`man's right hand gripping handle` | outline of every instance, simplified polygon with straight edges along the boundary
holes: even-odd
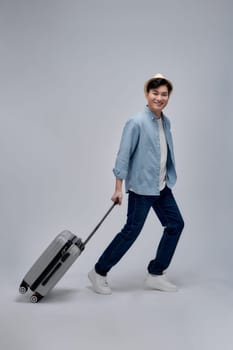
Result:
[[[117,204],[121,205],[122,203],[123,196],[122,195],[122,186],[123,180],[118,178],[116,178],[115,191],[112,197],[111,198],[112,201]]]

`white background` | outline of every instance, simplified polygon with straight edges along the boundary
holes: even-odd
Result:
[[[232,1],[200,1],[104,0],[29,1],[0,0],[0,87],[1,241],[0,265],[3,289],[1,317],[5,333],[1,340],[4,349],[37,349],[54,347],[64,349],[68,341],[70,347],[88,349],[98,344],[99,348],[141,348],[147,346],[181,349],[231,349],[233,340],[230,328],[233,320],[232,307],[232,175],[232,75]],[[111,204],[110,199],[114,189],[113,167],[123,126],[128,117],[144,108],[143,86],[145,81],[158,72],[165,74],[174,84],[174,92],[165,113],[170,117],[175,147],[178,179],[174,192],[183,215],[186,225],[169,273],[170,278],[177,283],[181,291],[174,296],[143,290],[143,280],[148,262],[153,256],[162,232],[157,219],[151,214],[140,237],[130,251],[112,271],[110,278],[114,294],[109,298],[95,295],[90,290],[86,275],[106,246],[124,223],[126,211],[126,194],[124,205],[116,208],[87,247],[85,252],[47,299],[39,305],[28,305],[23,298],[17,296],[18,284],[32,263],[58,232],[68,228],[84,239]],[[44,333],[47,343],[41,338]]]

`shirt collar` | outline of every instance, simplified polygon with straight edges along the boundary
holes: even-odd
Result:
[[[150,117],[153,121],[159,119],[161,119],[159,118],[157,118],[154,113],[150,110],[148,106],[147,107],[146,105],[145,110],[149,115]],[[164,115],[162,111],[161,117],[162,118]]]

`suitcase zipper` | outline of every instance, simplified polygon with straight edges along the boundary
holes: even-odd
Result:
[[[57,263],[59,262],[60,258],[62,258],[73,243],[74,242],[70,241],[66,243],[51,261],[45,269],[34,282],[31,286],[30,288],[33,292],[42,282],[42,285],[45,285],[48,281],[55,272],[55,268],[56,270],[60,267]],[[46,278],[46,283],[44,282],[43,282]]]
[[[56,271],[61,267],[62,263],[60,261],[55,267],[45,279],[42,283],[42,286],[45,286]],[[67,257],[70,255],[69,253]]]

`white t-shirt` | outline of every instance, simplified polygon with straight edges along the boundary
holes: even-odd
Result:
[[[160,191],[165,188],[166,182],[166,171],[167,153],[167,144],[163,126],[162,119],[160,118],[157,119],[159,127],[160,146],[161,155],[160,162]]]

